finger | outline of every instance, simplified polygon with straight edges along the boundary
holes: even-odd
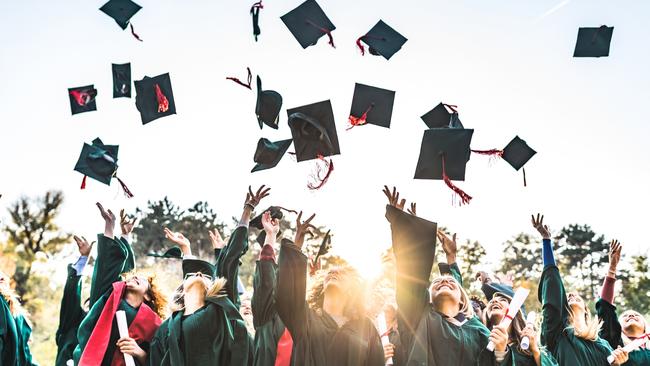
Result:
[[[248,191],[248,195],[250,195],[246,197],[249,199],[251,198],[254,197],[254,195],[252,191],[252,188],[249,184]]]
[[[300,211],[297,217],[297,220],[299,226],[301,223],[302,211]]]
[[[452,240],[455,244],[457,235],[455,232],[452,237]]]
[[[105,213],[105,211],[101,203],[97,202],[96,205],[100,211],[100,212],[102,215],[102,217]]]
[[[132,221],[129,223],[134,226],[135,226],[135,224],[137,220],[137,219],[135,216]]]
[[[316,215],[315,213],[311,215],[305,222],[305,224],[309,224],[315,217]]]
[[[78,236],[74,235],[73,238],[77,243],[78,245],[81,241],[81,240]]]
[[[111,218],[115,218],[115,216],[111,210],[110,209],[107,211],[108,213]]]
[[[402,199],[400,202],[399,206],[402,208],[405,206],[406,200],[407,199]]]
[[[124,209],[121,209],[120,212],[120,218],[123,220],[125,220],[126,217]]]

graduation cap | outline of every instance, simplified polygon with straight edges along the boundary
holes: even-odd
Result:
[[[407,39],[384,22],[381,19],[373,28],[364,35],[357,39],[356,43],[360,50],[362,55],[365,55],[365,50],[361,42],[366,43],[369,47],[369,51],[373,56],[382,55],[387,61],[406,43]]]
[[[576,44],[573,57],[596,57],[609,56],[609,51],[614,27],[608,27],[605,25],[601,25],[603,26],[590,28],[589,27],[579,28]]]
[[[303,49],[316,44],[319,39],[324,35],[328,36],[330,46],[335,47],[331,32],[335,30],[336,28],[315,0],[306,0],[305,2],[281,17],[281,19],[302,47]]]
[[[274,129],[278,129],[279,114],[282,106],[282,97],[278,92],[271,90],[262,90],[262,84],[261,79],[258,74],[257,79],[257,98],[255,111],[260,129],[262,129],[264,124]]]
[[[72,88],[68,88],[68,94],[70,102],[71,111],[72,115],[85,112],[93,111],[97,111],[96,103],[95,99],[97,95],[97,90],[95,89],[93,84],[85,86]]]
[[[89,177],[110,186],[113,176],[117,179],[128,197],[133,197],[133,195],[120,178],[116,177],[116,173],[118,168],[118,159],[119,145],[106,145],[98,138],[92,141],[92,145],[84,143],[81,153],[74,169],[84,175],[82,182],[81,189],[85,189],[86,183],[86,177]]]
[[[433,128],[424,131],[421,148],[414,179],[434,179],[441,180],[461,198],[461,204],[468,203],[473,198],[453,184],[452,180],[457,180],[464,181],[466,164],[469,160],[471,154],[470,145],[473,133],[472,129]]]
[[[147,256],[159,258],[174,259],[182,259],[183,255],[181,249],[178,247],[174,246],[163,253],[162,254],[154,253],[148,253]]]
[[[537,152],[530,147],[529,147],[525,141],[518,136],[514,137],[503,150],[496,149],[486,150],[470,150],[474,153],[491,156],[498,156],[502,158],[512,166],[515,170],[519,171]],[[523,169],[524,185],[526,187],[526,182],[525,169]]]
[[[112,64],[113,88],[113,98],[125,97],[130,98],[131,96],[131,66],[129,62],[125,64]]]
[[[255,41],[257,42],[258,38],[258,37],[261,33],[261,31],[259,25],[259,11],[264,8],[263,3],[262,5],[262,0],[260,0],[252,5],[250,10],[251,18],[252,16],[253,28],[253,32]]]
[[[421,117],[421,118],[429,128],[464,128],[459,118],[459,114],[456,110],[457,106],[443,103],[439,103],[438,105]]]
[[[151,78],[146,76],[141,80],[135,81],[136,99],[136,108],[140,111],[142,123],[146,124],[159,118],[174,114],[176,114],[175,105],[169,73],[165,73]]]
[[[130,22],[130,19],[143,7],[130,0],[110,0],[99,9],[100,10],[115,20],[122,30],[126,29],[129,24],[131,27],[131,32],[134,37],[140,41],[142,41],[138,35],[134,31],[133,26]]]
[[[262,218],[264,212],[269,211],[272,219],[282,220],[283,216],[283,210],[291,212],[296,212],[292,210],[287,210],[281,207],[277,206],[270,206],[259,215],[254,218],[250,221],[249,226],[257,229],[262,230],[261,231],[256,240],[262,247],[265,241],[266,233],[263,229]]]
[[[355,86],[351,109],[349,119],[350,128],[368,123],[387,128],[390,128],[393,107],[395,95],[394,91],[379,88],[358,83]]]
[[[265,138],[260,138],[258,141],[257,148],[254,157],[255,166],[251,172],[255,172],[272,168],[276,166],[282,158],[293,141],[290,139],[272,142]]]
[[[196,259],[183,259],[182,266],[183,274],[184,278],[187,274],[196,273],[201,273],[210,276],[213,280],[215,277],[216,269],[214,265],[208,262],[202,260]]]

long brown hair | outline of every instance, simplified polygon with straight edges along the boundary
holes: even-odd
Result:
[[[576,315],[570,307],[568,307],[569,319],[569,326],[566,328],[572,328],[576,336],[582,339],[590,341],[596,341],[603,324],[596,315],[592,317],[589,308],[585,305],[584,317],[585,323],[585,327],[576,327],[577,322],[575,320]]]
[[[530,356],[532,356],[530,349],[524,350],[521,347],[522,333],[527,324],[525,319],[524,319],[522,311],[518,311],[514,318],[512,320],[509,331],[509,343],[516,344],[518,352]],[[497,324],[492,324],[487,314],[487,308],[483,313],[483,322],[490,330]],[[512,301],[511,298],[503,294],[497,292],[492,296],[496,297],[500,297],[508,300],[508,302]],[[536,342],[536,340],[531,339],[530,342]]]
[[[322,312],[325,290],[325,277],[332,271],[337,271],[346,275],[346,281],[351,281],[352,285],[349,294],[347,305],[344,311],[347,318],[351,320],[363,318],[368,316],[368,311],[366,307],[365,300],[366,287],[363,280],[357,271],[352,266],[341,266],[325,270],[318,271],[315,275],[311,277],[311,282],[310,287],[307,292],[307,302],[310,308],[318,312]]]

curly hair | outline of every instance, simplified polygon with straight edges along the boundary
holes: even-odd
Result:
[[[348,290],[349,295],[346,306],[344,310],[344,315],[349,319],[359,319],[368,316],[368,310],[365,305],[366,299],[365,295],[366,291],[366,287],[364,282],[358,272],[352,266],[342,266],[318,271],[315,275],[311,277],[311,282],[307,294],[307,303],[309,307],[317,312],[322,312],[325,292],[325,280],[328,274],[334,272],[338,272],[345,275],[346,281],[350,281],[351,285]]]
[[[20,302],[20,298],[16,292],[12,288],[7,287],[6,289],[0,288],[0,295],[6,301],[12,316],[16,317],[21,316],[29,323],[29,318],[28,320],[29,315]]]
[[[148,306],[162,319],[164,319],[166,315],[167,299],[163,292],[160,288],[155,274],[147,272],[141,272],[133,271],[122,275],[124,279],[134,276],[142,277],[146,278],[149,285],[146,294],[149,299],[144,298],[144,303]]]

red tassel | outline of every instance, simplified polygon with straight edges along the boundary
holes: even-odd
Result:
[[[138,34],[135,33],[134,28],[131,22],[130,24],[130,28],[132,36],[136,39],[141,42],[143,42],[143,41]]]
[[[362,43],[362,38],[365,36],[361,36],[363,37],[359,37],[356,41],[356,44],[360,50],[362,56],[365,56],[365,49]]]
[[[471,201],[472,197],[465,192],[454,184],[448,176],[447,177],[445,166],[445,159],[443,155],[442,160],[442,174],[444,183],[461,199],[460,205],[467,204]]]
[[[452,105],[443,103],[444,106],[448,108],[454,113],[458,113],[456,108],[458,108],[458,106],[456,105]]]
[[[307,187],[311,190],[317,190],[323,187],[330,177],[334,169],[333,161],[330,158],[329,163],[322,155],[318,155],[318,159],[323,162],[327,171],[324,176],[321,176],[323,169],[321,165],[317,165],[317,169],[316,173],[312,175],[312,178],[318,182],[316,183],[309,182]]]
[[[362,117],[356,117],[352,115],[350,115],[348,121],[350,125],[346,130],[346,131],[351,129],[357,126],[363,125],[367,123],[367,115],[374,105],[372,103],[361,116]]]
[[[504,152],[502,151],[504,150],[495,149],[491,149],[489,150],[471,150],[471,152],[476,153],[482,155],[493,156],[502,157]]]
[[[247,79],[247,83],[243,83],[242,81],[235,77],[226,77],[227,80],[229,80],[233,81],[238,84],[249,89],[250,90],[252,90],[251,84],[252,80],[252,75],[251,71],[249,67],[247,67],[248,76]]]
[[[263,9],[264,7],[261,0],[253,4],[250,10],[251,14],[255,9]]]
[[[156,96],[158,104],[158,112],[161,113],[167,112],[169,108],[169,104],[168,100],[164,94],[163,94],[159,85],[155,84],[154,86],[156,94]]]
[[[127,198],[131,198],[135,196],[133,194],[126,185],[120,178],[116,176],[116,178],[121,186],[122,190],[123,190],[125,195]]]
[[[306,20],[306,23],[313,26],[321,31],[327,35],[329,39],[329,41],[328,43],[334,48],[336,48],[334,42],[333,37],[330,30],[321,27],[309,20]]]
[[[87,187],[86,186],[87,177],[85,174],[84,177],[83,177],[80,189],[83,190]]]
[[[527,187],[527,183],[526,178],[525,168],[522,167],[523,177],[524,188],[525,187]]]
[[[76,102],[79,106],[85,106],[91,99],[90,94],[85,91],[81,91],[74,90],[70,91],[70,95],[72,95]]]

